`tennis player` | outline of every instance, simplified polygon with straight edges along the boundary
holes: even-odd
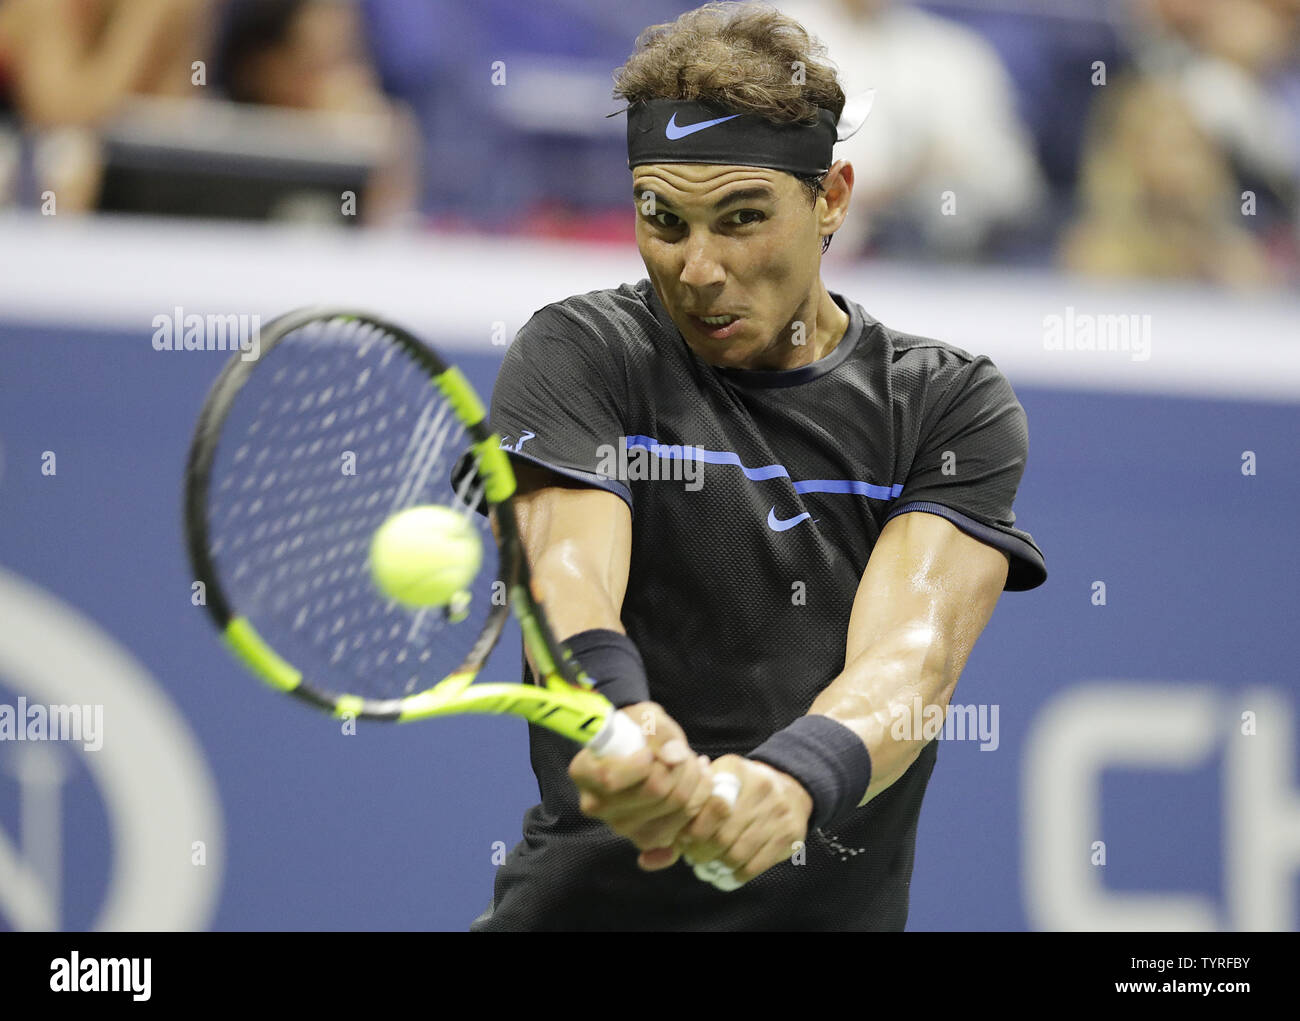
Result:
[[[615,85],[627,105],[628,159],[645,280],[567,298],[537,311],[507,351],[490,410],[521,477],[520,521],[541,596],[558,631],[607,695],[644,726],[648,747],[635,755],[601,760],[558,735],[531,727],[531,757],[542,801],[525,816],[523,838],[497,872],[493,902],[472,930],[901,930],[906,923],[919,808],[937,757],[937,743],[898,725],[917,698],[943,708],[1002,590],[1030,590],[1046,579],[1043,555],[1011,510],[1027,457],[1027,419],[1009,383],[988,358],[885,326],[849,297],[829,292],[819,277],[822,252],[849,212],[854,168],[833,158],[833,145],[859,122],[818,45],[795,22],[766,6],[712,3],[643,33]],[[696,877],[690,863],[725,863],[741,885],[728,893]],[[741,783],[734,807],[709,796],[714,772],[732,772]]]

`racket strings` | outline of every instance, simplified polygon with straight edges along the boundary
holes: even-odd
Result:
[[[266,352],[229,409],[210,482],[208,511],[211,554],[231,603],[252,620],[262,637],[307,675],[350,679],[348,693],[386,700],[424,689],[492,647],[479,639],[506,611],[492,596],[499,565],[486,517],[476,513],[484,495],[468,476],[451,483],[453,466],[470,446],[470,437],[425,370],[393,340],[371,325],[336,320],[303,327]],[[422,504],[441,504],[463,514],[481,534],[485,560],[471,587],[467,615],[457,620],[438,609],[411,611],[387,599],[372,584],[368,556],[373,533],[396,510]]]

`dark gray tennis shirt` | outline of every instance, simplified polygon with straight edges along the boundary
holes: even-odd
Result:
[[[1012,504],[1027,460],[1027,419],[1011,387],[991,361],[942,342],[891,330],[839,295],[831,295],[852,320],[840,344],[819,362],[789,371],[713,368],[691,352],[648,281],[575,296],[537,311],[508,350],[494,389],[490,418],[513,455],[614,493],[629,504],[633,515],[630,575],[621,620],[645,659],[651,694],[684,729],[694,750],[711,756],[748,752],[801,715],[843,668],[851,606],[873,547],[886,521],[904,512],[932,512],[1011,557],[1006,590],[1034,589],[1047,577],[1042,554],[1029,534],[1016,528]],[[531,756],[542,799],[524,818],[524,836],[497,873],[493,906],[471,926],[476,930],[534,929],[801,930],[901,930],[906,922],[917,821],[938,748],[933,740],[902,778],[852,815],[809,835],[802,863],[785,862],[730,894],[698,881],[684,862],[656,874],[638,870],[634,845],[579,812],[576,790],[566,771],[577,745],[544,729],[530,726]]]

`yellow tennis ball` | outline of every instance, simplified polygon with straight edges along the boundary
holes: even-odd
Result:
[[[384,595],[409,607],[445,606],[458,594],[469,588],[482,563],[482,542],[476,527],[462,514],[443,506],[427,505],[405,509],[388,518],[375,533],[370,548],[371,575],[375,585]]]

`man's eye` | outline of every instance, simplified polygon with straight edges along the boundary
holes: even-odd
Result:
[[[681,220],[674,214],[670,212],[660,212],[652,215],[651,219],[658,225],[667,229],[675,229],[681,226]]]
[[[729,222],[735,225],[749,225],[757,223],[765,219],[765,215],[761,211],[749,209],[751,210],[739,210],[729,215]]]

